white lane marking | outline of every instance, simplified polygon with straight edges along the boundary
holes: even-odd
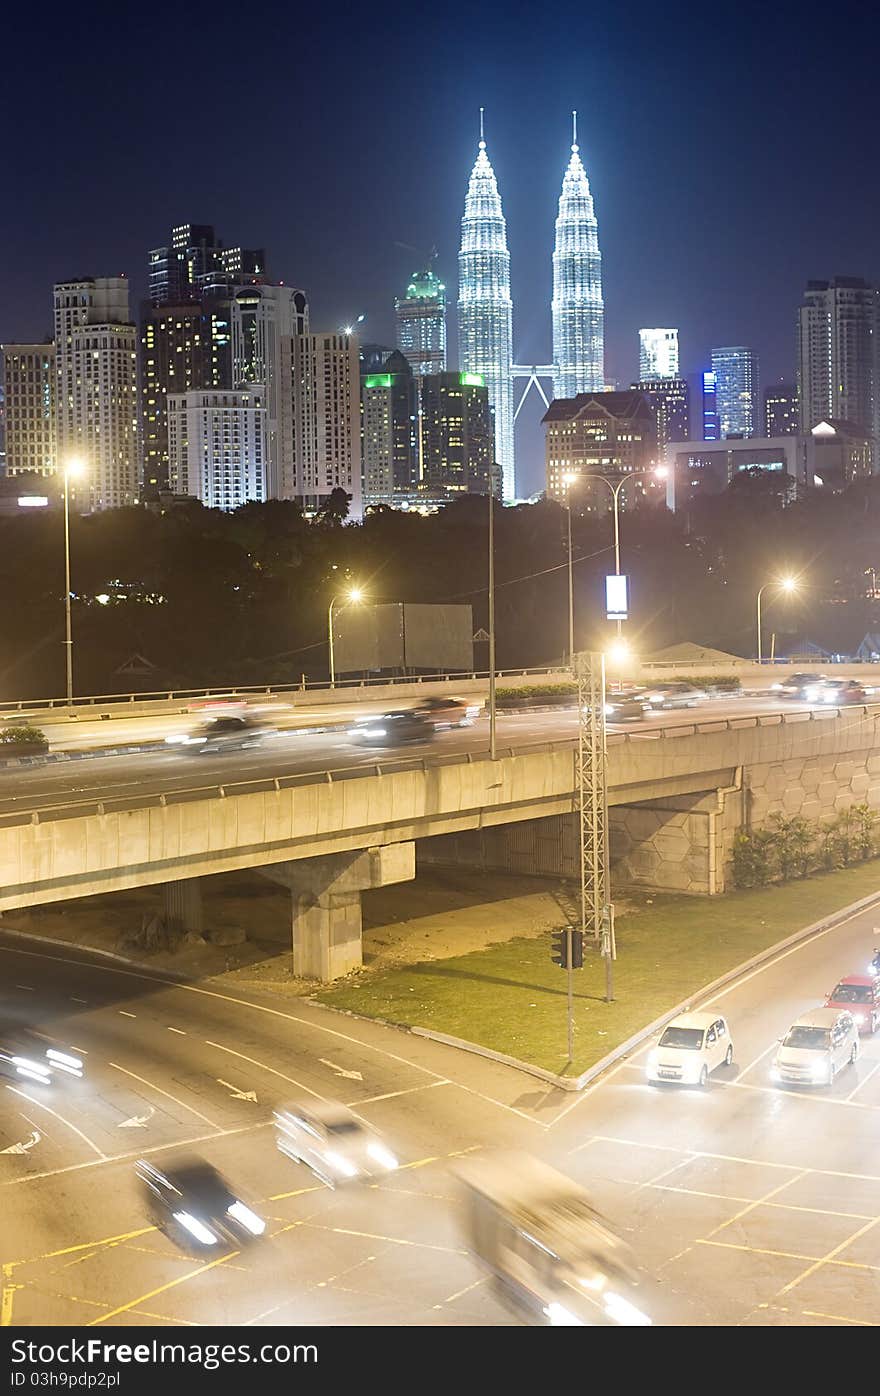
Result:
[[[32,986],[17,984],[15,987],[21,990],[31,992],[35,992]]]
[[[268,1065],[224,1045],[205,1039],[206,1044],[241,1059],[258,1068],[277,1076],[318,1099],[330,1104],[326,1097],[308,1087],[303,1083]]]
[[[135,1115],[118,1123],[117,1128],[145,1128],[148,1122],[155,1113],[155,1108],[150,1106],[147,1114],[139,1116]]]
[[[121,1016],[125,1016],[132,1019],[136,1018],[135,1014],[122,1010],[117,1010]]]
[[[455,1084],[447,1080],[440,1080],[428,1083],[378,1095],[355,1101],[349,1103],[348,1108],[359,1107],[368,1104],[399,1097],[407,1094],[424,1091],[447,1085]]]
[[[26,1100],[39,1109],[44,1110],[73,1132],[90,1148],[95,1152],[102,1161],[106,1161],[108,1156],[80,1129],[44,1103],[32,1097],[15,1087],[7,1085],[6,1089]]]
[[[81,1170],[94,1168],[140,1158],[149,1155],[186,1148],[195,1145],[268,1127],[271,1122],[265,1121],[259,1123],[227,1129],[137,1150],[126,1151],[103,1158],[33,1173],[2,1183],[0,1187],[12,1187]]]
[[[17,1155],[22,1155],[27,1153],[40,1142],[42,1135],[36,1128],[25,1141],[21,1141],[4,1149],[0,1150],[0,1154]]]
[[[738,1080],[728,1082],[718,1081],[714,1084],[727,1089],[743,1089],[771,1095],[777,1097],[788,1095],[797,1100],[817,1105],[857,1108],[870,1111],[880,1111],[880,1104],[873,1105],[851,1099],[851,1097],[838,1097],[821,1094],[822,1086],[816,1090],[808,1086],[801,1090],[795,1089],[791,1092],[785,1092],[776,1085],[756,1085]]]
[[[880,1061],[878,1061],[868,1072],[864,1079],[858,1083],[854,1089],[845,1098],[847,1102],[851,1101],[853,1096],[866,1085],[871,1078],[880,1068]]]
[[[185,1031],[178,1029],[175,1027],[169,1027],[166,1029],[170,1032],[180,1035],[187,1035]]]
[[[809,1165],[783,1163],[770,1160],[725,1154],[702,1150],[689,1150],[681,1146],[640,1141],[614,1136],[595,1135],[569,1152],[573,1154],[597,1142],[621,1145],[626,1148],[675,1153],[688,1153],[692,1155],[691,1161],[705,1159],[799,1172],[805,1172],[821,1176],[855,1179],[859,1181],[880,1182],[880,1175],[849,1172],[837,1169],[816,1168]]]
[[[148,1081],[116,1063],[108,1062],[109,1066],[131,1077],[149,1089],[171,1100],[182,1108],[193,1114],[214,1129],[220,1128],[216,1123],[196,1109],[155,1084]]]
[[[73,996],[71,996],[71,1001],[83,1005],[87,1005],[87,1000]]]
[[[156,974],[119,968],[97,963],[90,959],[79,960],[0,944],[0,952],[27,956],[57,963],[73,964],[79,968],[143,980],[155,984],[160,984],[167,989],[188,992],[220,1000],[241,1007],[296,1023],[312,1031],[330,1036],[438,1080],[446,1080],[489,1104],[514,1114],[546,1131],[556,1121],[546,1123],[494,1097],[467,1086],[453,1077],[443,1079],[438,1072],[372,1043],[350,1035],[311,1019],[213,990],[167,980]],[[379,1023],[365,1024],[380,1034],[387,1030]],[[595,1087],[591,1087],[581,1094],[581,1100]]]
[[[251,1090],[243,1091],[232,1084],[220,1078],[215,1078],[218,1084],[229,1090],[233,1097],[238,1099],[245,1100],[257,1103],[257,1096],[255,1091]]]
[[[778,1044],[774,1042],[751,1061],[743,1068],[738,1073],[735,1079],[739,1082],[749,1072],[766,1056],[775,1049]]]
[[[318,1060],[338,1075],[347,1078],[362,1081],[364,1076],[359,1071],[344,1069],[331,1061],[322,1058]]]

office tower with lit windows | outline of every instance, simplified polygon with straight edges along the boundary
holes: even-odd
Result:
[[[349,515],[356,519],[362,516],[362,494],[359,349],[357,336],[338,331],[331,333],[306,333],[292,338],[292,358],[295,472],[292,491],[284,496],[298,499],[308,513],[318,510],[335,488],[341,488],[351,496]]]
[[[148,257],[149,299],[154,306],[165,303],[178,304],[207,295],[228,295],[235,286],[266,277],[265,254],[262,249],[224,248],[211,225],[183,224],[171,229],[170,245],[150,250]]]
[[[663,492],[655,482],[645,476],[655,466],[657,454],[656,430],[653,412],[640,390],[581,393],[573,399],[554,399],[544,416],[546,456],[546,487],[549,498],[567,500],[572,489],[592,491],[588,506],[604,511],[611,501],[610,491],[593,487],[583,477],[600,475],[618,478],[638,471],[630,499],[650,493],[661,499]]]
[[[879,466],[878,441],[880,433],[880,374],[878,368],[880,325],[877,288],[860,277],[839,277],[826,281],[809,281],[799,313],[798,376],[801,433],[808,433],[823,418],[845,422],[866,432],[872,443],[874,470]]]
[[[756,357],[751,349],[743,346],[728,346],[712,350],[711,360],[715,381],[719,434],[722,439],[730,436],[751,437],[759,430],[758,415],[758,369]]]
[[[362,475],[364,508],[377,504],[390,505],[413,494],[417,485],[416,425],[417,415],[417,384],[411,367],[402,352],[375,345],[363,346],[360,354]]]
[[[669,378],[679,379],[679,345],[677,328],[644,328],[639,331],[640,350],[639,365],[639,381],[646,381]]]
[[[293,366],[293,340],[307,332],[309,327],[308,306],[304,293],[295,287],[263,284],[237,288],[231,303],[233,387],[262,386],[266,421],[266,492],[268,498],[292,498],[295,492]]]
[[[764,434],[767,438],[799,434],[799,400],[796,386],[784,383],[779,383],[773,387],[767,388],[764,395]]]
[[[195,390],[179,394],[169,393],[167,403],[169,470],[169,489],[176,494],[193,496],[206,507],[230,511],[252,501],[263,502],[266,498],[266,424],[263,388],[244,390],[216,391]]]
[[[422,476],[419,485],[420,492],[432,499],[453,498],[462,493],[489,494],[493,490],[494,466],[494,434],[487,387],[479,374],[447,372],[423,377],[421,382]]]
[[[6,451],[5,474],[12,476],[31,471],[46,477],[56,473],[56,434],[55,411],[56,378],[55,347],[51,342],[37,345],[8,344],[2,345],[5,385],[5,445]]]
[[[688,440],[690,436],[690,395],[687,380],[679,378],[665,376],[640,381],[631,385],[632,390],[639,392],[649,404],[655,419],[658,454],[658,462],[662,458],[668,442]]]
[[[56,461],[59,469],[73,457],[83,460],[92,510],[135,504],[138,492],[137,330],[129,317],[129,297],[127,277],[85,279],[59,283],[54,288],[56,383]]]
[[[461,226],[458,310],[459,336],[459,361],[461,372],[479,375],[484,380],[493,414],[496,456],[502,472],[504,499],[513,499],[516,493],[513,416],[512,349],[512,303],[510,291],[510,265],[505,222],[495,174],[486,152],[481,113],[481,136],[476,160],[470,176]]]
[[[408,284],[405,297],[395,299],[398,348],[409,364],[415,377],[446,371],[446,288],[429,266],[415,273]]]
[[[553,268],[552,326],[555,398],[571,399],[579,393],[601,391],[604,385],[604,311],[601,264],[597,225],[589,182],[580,157],[576,129],[576,113],[573,113],[573,137],[570,160],[564,175],[556,222]]]
[[[719,431],[716,376],[712,371],[703,371],[702,376],[702,438],[707,441],[717,441],[719,437]]]

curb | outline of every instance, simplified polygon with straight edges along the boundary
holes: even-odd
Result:
[[[873,905],[880,905],[880,891],[869,895],[792,934],[741,963],[701,988],[625,1040],[576,1078],[560,1076],[535,1065],[465,1040],[433,1030],[368,1016],[309,999],[319,1007],[360,1020],[398,1029],[484,1058],[520,1071],[565,1091],[580,1092],[681,1013],[695,1007],[718,990],[800,942],[805,942]]]

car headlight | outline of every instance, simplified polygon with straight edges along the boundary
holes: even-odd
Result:
[[[774,1063],[771,1069],[770,1075],[772,1080],[779,1081],[782,1079],[782,1074],[779,1065]]]
[[[852,1016],[857,1024],[862,1024],[866,1022],[866,1014],[862,1012],[854,1012]]]
[[[649,1052],[646,1063],[647,1070],[651,1070],[655,1069],[658,1063],[658,1051],[654,1049]]]
[[[48,1049],[45,1057],[58,1069],[80,1078],[83,1074],[83,1063],[79,1058],[53,1049]]]
[[[771,684],[771,691],[778,691],[782,689],[782,683],[777,681]]]
[[[611,704],[606,703],[604,709],[605,715],[608,716],[612,715],[615,711],[615,706]]]
[[[828,1080],[830,1073],[829,1063],[823,1062],[817,1062],[812,1064],[810,1073],[813,1080],[818,1082],[822,1082]]]
[[[549,1319],[552,1326],[583,1326],[583,1321],[562,1305],[554,1301],[545,1306],[544,1312]]]
[[[393,1170],[397,1168],[398,1162],[393,1153],[382,1144],[376,1141],[369,1143],[367,1150],[368,1156],[383,1167],[389,1170]]]
[[[362,736],[374,738],[385,737],[387,734],[387,729],[379,727],[364,727],[356,730]]]
[[[185,1211],[173,1212],[174,1219],[199,1242],[204,1245],[212,1245],[217,1243],[219,1237],[197,1218]]]
[[[357,1176],[359,1170],[354,1164],[336,1151],[328,1151],[325,1156],[326,1161],[334,1171],[341,1174],[346,1177],[352,1177]]]
[[[833,703],[840,695],[834,692],[827,692],[822,695],[822,700],[827,704]]]
[[[604,1307],[607,1314],[618,1324],[629,1326],[652,1326],[652,1320],[628,1300],[614,1292],[608,1291],[604,1297]]]
[[[228,1209],[228,1215],[237,1221],[254,1236],[264,1234],[266,1227],[266,1222],[241,1201],[236,1201]]]
[[[803,696],[807,702],[814,702],[818,700],[819,696],[819,690],[815,687],[809,687],[803,690]]]
[[[17,1074],[36,1081],[42,1084],[47,1084],[51,1082],[51,1070],[43,1064],[24,1057],[13,1056],[11,1060]]]

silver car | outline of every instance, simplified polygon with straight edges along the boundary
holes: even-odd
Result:
[[[307,1103],[296,1103],[277,1109],[274,1113],[277,1149],[295,1161],[301,1162],[330,1187],[335,1187],[340,1183],[382,1175],[398,1168],[398,1160],[381,1139],[348,1109],[340,1104],[315,1100]]]

